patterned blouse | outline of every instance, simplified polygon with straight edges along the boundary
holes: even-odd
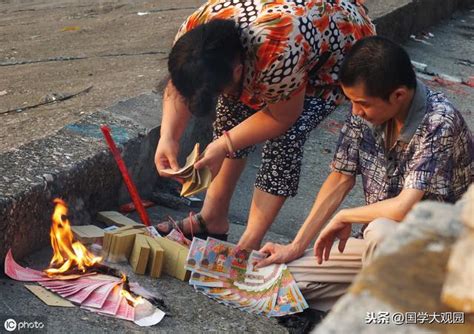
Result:
[[[336,152],[332,164],[332,170],[351,175],[361,174],[364,188],[366,203],[370,204],[396,196],[405,188],[425,190],[424,199],[452,202],[457,201],[474,180],[474,148],[472,140],[472,134],[462,116],[442,94],[431,91],[418,81],[415,95],[404,125],[394,146],[387,152],[385,148],[385,126],[374,126],[359,117],[352,115],[342,128]]]
[[[346,53],[354,43],[362,37],[375,34],[375,28],[366,15],[362,6],[355,1],[343,0],[209,0],[185,20],[176,37],[176,40],[184,34],[200,24],[206,23],[214,19],[228,19],[236,22],[245,52],[245,68],[243,82],[242,102],[254,109],[260,109],[268,103],[274,103],[288,99],[306,87],[306,96],[318,96],[336,104],[342,99],[338,83],[338,74],[340,65]]]

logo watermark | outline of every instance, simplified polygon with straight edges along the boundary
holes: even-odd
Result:
[[[4,321],[4,327],[6,331],[11,332],[17,329],[17,324],[15,320],[10,318]]]
[[[19,332],[28,333],[26,332],[35,333],[46,333],[47,325],[47,321],[46,317],[30,316],[0,316],[0,332],[3,332],[2,329],[6,331],[12,333]]]
[[[455,325],[460,324],[464,324],[465,320],[465,314],[462,312],[396,312],[392,313],[384,311],[377,312],[366,312],[365,324],[379,324],[377,325],[390,324],[400,325],[407,324],[451,324]]]

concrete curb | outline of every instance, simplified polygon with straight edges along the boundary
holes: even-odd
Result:
[[[121,102],[103,111],[94,114],[78,122],[67,126],[52,136],[31,143],[16,150],[0,154],[0,263],[2,263],[8,249],[12,248],[16,258],[18,259],[48,244],[52,209],[52,199],[58,196],[63,198],[70,204],[73,221],[88,225],[97,211],[115,208],[121,203],[128,201],[128,196],[117,168],[101,136],[99,125],[105,123],[112,127],[114,137],[123,148],[123,156],[141,193],[146,198],[158,181],[153,162],[154,148],[159,137],[160,111],[161,104],[160,96],[153,94],[146,94]],[[400,41],[451,15],[454,11],[474,4],[473,0],[442,1],[432,0],[406,1],[402,4],[391,1],[370,1],[366,2],[377,26],[378,33]],[[206,128],[210,123],[201,120],[192,123],[183,139],[182,154],[186,153],[195,141],[205,142],[210,139]]]
[[[96,113],[78,122],[65,127],[53,135],[0,155],[0,258],[2,263],[8,249],[12,248],[16,257],[20,258],[48,244],[51,219],[53,198],[61,197],[69,204],[73,221],[83,224],[91,223],[97,211],[113,208],[127,200],[127,194],[117,167],[106,146],[99,128],[102,123],[110,126],[117,145],[123,147],[122,154],[132,176],[143,196],[151,192],[158,178],[157,174],[153,168],[153,153],[159,134],[158,130],[161,120],[158,111],[162,101],[158,95],[150,94],[137,97],[117,104],[101,112]]]
[[[367,6],[369,9],[369,16],[373,14],[373,21],[376,26],[377,32],[380,35],[385,36],[399,42],[406,40],[413,34],[420,32],[441,21],[448,18],[456,11],[471,8],[474,4],[474,0],[453,0],[449,1],[431,0],[424,0],[402,1],[398,2],[384,0],[375,2],[373,1],[368,1]]]

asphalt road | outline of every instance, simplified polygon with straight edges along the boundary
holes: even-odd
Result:
[[[0,1],[0,153],[20,146],[33,140],[53,134],[66,125],[118,102],[153,90],[155,86],[165,75],[167,53],[178,28],[186,16],[203,1],[197,0],[182,0],[178,2],[170,0],[138,1],[117,0],[108,1],[39,0],[35,1]],[[24,111],[1,115],[8,110],[16,110],[35,105],[49,99],[79,92],[93,85],[89,92],[62,102],[37,107]]]
[[[0,0],[0,153],[17,148],[31,141],[56,133],[60,128],[116,103],[151,91],[166,74],[166,58],[176,32],[185,17],[205,0],[136,0],[83,1],[65,0],[46,0],[24,1]],[[371,18],[375,20],[404,6],[412,0],[366,0]],[[82,91],[93,85],[90,91],[62,102],[39,106],[25,111],[25,107],[34,106],[46,101]],[[24,110],[20,112],[3,113],[10,110]]]

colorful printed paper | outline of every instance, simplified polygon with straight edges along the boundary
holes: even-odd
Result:
[[[265,315],[269,317],[276,317],[301,312],[308,306],[290,272],[284,264],[276,264],[261,268],[256,268],[254,264],[267,256],[262,253],[241,249],[230,243],[211,238],[204,240],[193,238],[186,264],[186,269],[193,271],[189,282],[198,291],[206,295],[217,302],[252,313]]]

